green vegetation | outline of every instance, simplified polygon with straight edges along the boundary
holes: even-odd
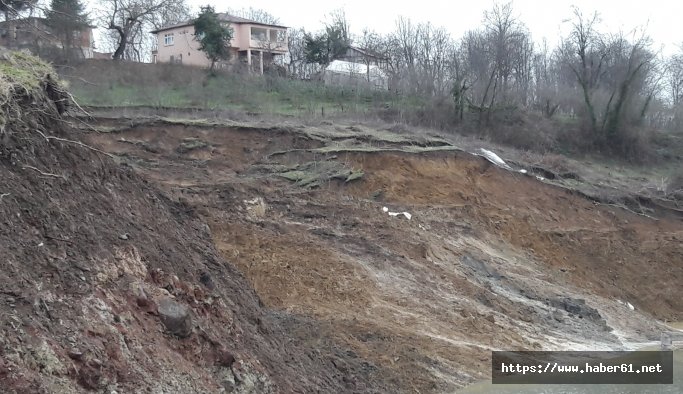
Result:
[[[56,74],[51,67],[36,57],[24,52],[7,52],[0,49],[0,133],[4,133],[6,126],[24,122],[27,108],[29,108],[42,115],[51,115],[64,112],[69,101],[57,78],[52,76]]]
[[[207,5],[202,7],[198,18],[194,21],[195,35],[195,39],[200,42],[200,50],[204,52],[211,61],[210,70],[213,72],[216,62],[229,59],[230,51],[229,43],[233,36],[233,30],[220,21],[213,7]]]
[[[46,13],[46,23],[59,39],[62,44],[64,55],[64,60],[69,60],[75,56],[70,50],[81,45],[75,37],[81,37],[74,34],[81,31],[80,30],[89,26],[90,22],[84,6],[79,0],[51,0],[50,8]]]
[[[26,90],[39,88],[41,82],[47,75],[54,74],[54,69],[36,57],[24,52],[4,52],[0,58],[0,90],[4,93],[11,88],[22,88]]]
[[[427,104],[418,99],[400,96],[384,91],[376,91],[324,85],[320,83],[267,76],[263,77],[232,73],[217,72],[207,77],[205,70],[168,64],[133,64],[119,65],[106,62],[94,62],[81,65],[77,71],[69,70],[68,75],[78,75],[78,78],[69,78],[71,92],[82,105],[115,107],[126,106],[147,106],[186,109],[196,108],[218,110],[231,110],[266,115],[279,115],[303,117],[324,117],[341,114],[356,115],[374,115],[378,113],[421,108]]]

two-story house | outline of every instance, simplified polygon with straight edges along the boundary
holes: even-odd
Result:
[[[248,65],[251,71],[256,65],[262,75],[265,64],[273,61],[274,57],[286,54],[288,50],[287,37],[287,27],[262,23],[251,20],[223,13],[219,15],[219,19],[229,25],[233,32],[233,37],[230,43],[231,53],[230,59],[220,66],[242,62]],[[188,65],[207,67],[212,63],[199,48],[199,43],[195,38],[193,20],[162,28],[151,32],[156,35],[156,47],[152,53],[152,63],[180,63]]]

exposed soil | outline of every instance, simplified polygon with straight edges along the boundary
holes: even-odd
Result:
[[[0,388],[3,393],[149,392],[162,393],[236,392],[241,393],[296,392],[391,392],[399,390],[392,372],[353,352],[347,344],[327,334],[334,329],[328,322],[265,307],[237,266],[220,256],[212,241],[209,229],[192,205],[172,199],[155,186],[162,178],[144,178],[130,165],[74,142],[83,136],[63,124],[55,107],[38,91],[21,91],[27,96],[9,98],[24,115],[10,119],[0,134],[0,334]],[[191,332],[175,335],[157,305],[163,304],[189,309]],[[181,173],[198,180],[188,165],[165,163],[170,179]],[[226,211],[239,209],[240,200],[225,199]],[[241,145],[233,144],[225,153],[244,155]],[[143,146],[120,143],[122,147],[145,150]],[[221,183],[223,175],[217,169],[215,181]],[[189,149],[188,156],[202,153]],[[238,168],[234,161],[230,173]]]
[[[164,250],[178,248],[214,250],[203,236],[200,219],[206,222],[219,253],[245,276],[265,305],[286,315],[267,313],[256,304],[249,308],[276,321],[268,330],[286,330],[297,337],[302,352],[320,346],[333,352],[340,375],[351,374],[379,391],[448,392],[489,375],[491,349],[619,349],[658,339],[662,329],[657,320],[682,320],[683,222],[675,212],[661,211],[655,219],[595,202],[568,190],[540,182],[534,177],[499,169],[481,158],[457,151],[427,153],[311,151],[326,144],[294,131],[185,126],[160,123],[143,125],[108,133],[90,133],[88,142],[123,159],[143,178],[162,188],[164,207],[143,206],[126,226],[104,226],[97,236],[122,247],[131,243],[117,240],[117,233],[128,232],[140,254],[155,256],[158,237],[168,240]],[[322,179],[315,188],[302,187],[281,177],[283,169],[304,168],[311,173],[311,163],[330,163],[363,172],[361,179]],[[282,361],[262,348],[255,355],[283,391],[325,381],[322,392],[338,383],[315,358],[302,365],[327,378],[284,381],[277,380],[290,372],[274,372],[268,367]],[[194,230],[166,234],[157,224],[171,222],[167,208],[192,211],[196,216],[181,216]],[[196,283],[199,273],[187,272],[186,260],[174,264],[163,259],[149,266],[176,273],[184,283]],[[200,270],[210,270],[212,277],[242,278],[229,265],[197,263]],[[133,194],[148,190],[125,179],[116,184]],[[110,207],[118,201],[105,196],[92,207]],[[248,313],[238,313],[232,318],[250,328]],[[383,212],[383,208],[412,214],[411,220]],[[229,293],[227,299],[245,298],[253,303],[256,297]],[[239,341],[224,335],[231,348],[239,348]],[[251,338],[266,335],[254,327]],[[89,203],[78,212],[88,212]],[[147,230],[145,220],[154,220]]]

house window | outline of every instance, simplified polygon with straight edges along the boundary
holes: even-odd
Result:
[[[251,38],[252,40],[261,41],[267,41],[268,32],[267,29],[261,28],[251,27]]]
[[[286,32],[286,30],[277,30],[276,33],[276,41],[279,43],[283,43],[287,41]]]
[[[174,33],[166,33],[168,34],[164,34],[164,44],[165,46],[169,46],[174,45]]]

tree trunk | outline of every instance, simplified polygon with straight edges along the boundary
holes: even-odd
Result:
[[[592,133],[597,133],[597,119],[595,113],[594,107],[591,101],[590,96],[589,89],[585,82],[581,81],[581,85],[583,93],[584,101],[586,105],[590,120],[591,124],[590,125]]]
[[[125,29],[119,26],[114,25],[110,25],[110,29],[116,30],[119,34],[119,43],[117,48],[113,55],[113,60],[121,60],[123,57],[126,48],[128,36],[128,29]]]

